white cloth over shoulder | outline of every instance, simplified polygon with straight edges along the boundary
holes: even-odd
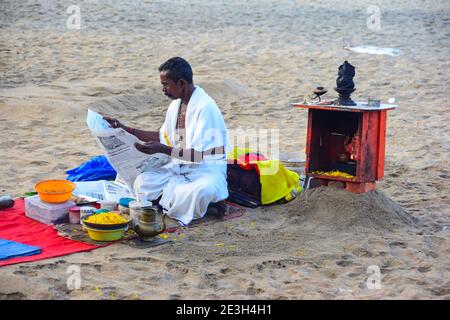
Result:
[[[186,112],[185,148],[202,152],[216,147],[225,146],[225,154],[205,155],[202,161],[198,163],[194,163],[174,158],[168,164],[161,168],[142,173],[135,180],[134,187],[135,194],[146,195],[147,199],[151,201],[161,196],[160,204],[168,215],[185,225],[189,224],[193,219],[202,218],[207,210],[209,203],[223,200],[228,197],[226,166],[226,155],[231,149],[228,138],[228,132],[220,110],[214,100],[200,87],[196,86],[188,104]],[[170,146],[176,146],[176,125],[181,99],[173,101],[169,106],[164,123],[160,130],[160,142]]]
[[[231,147],[228,140],[228,132],[220,110],[214,100],[200,87],[196,86],[188,104],[185,122],[186,120],[186,148],[192,148],[198,151],[205,151],[211,148],[225,146],[227,153],[231,151]],[[180,106],[181,100],[177,99],[172,102],[168,109],[165,120],[160,130],[160,142],[170,146],[174,146],[176,142],[176,136],[178,112]],[[224,160],[224,155],[214,156],[210,155],[203,159],[207,162],[211,160]],[[184,160],[174,159],[174,163],[186,163]]]

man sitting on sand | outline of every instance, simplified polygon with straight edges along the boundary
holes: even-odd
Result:
[[[205,214],[210,203],[222,201],[228,197],[226,166],[226,154],[229,150],[227,129],[221,113],[215,101],[201,88],[193,84],[193,73],[191,67],[187,61],[179,57],[174,57],[162,64],[159,68],[163,94],[173,100],[168,109],[164,123],[159,131],[147,131],[131,128],[124,125],[117,120],[109,117],[104,117],[113,128],[120,127],[134,135],[144,143],[136,143],[136,147],[139,151],[149,154],[162,153],[171,156],[171,161],[165,166],[142,173],[136,179],[134,185],[134,194],[145,195],[148,201],[160,199],[159,203],[168,215],[185,225],[189,224],[193,219],[202,218]]]

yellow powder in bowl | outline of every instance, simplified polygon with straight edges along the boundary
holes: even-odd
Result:
[[[111,225],[114,224],[126,223],[128,221],[125,219],[117,213],[113,212],[104,212],[106,213],[101,213],[92,215],[88,217],[85,221],[90,223]]]

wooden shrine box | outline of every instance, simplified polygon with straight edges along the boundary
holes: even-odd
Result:
[[[329,181],[339,181],[343,183],[348,191],[360,193],[375,189],[377,180],[382,180],[384,175],[386,123],[387,110],[393,110],[398,106],[382,104],[378,107],[370,107],[365,103],[359,103],[355,106],[339,106],[318,103],[320,104],[293,104],[294,107],[308,109],[308,122],[306,148],[305,174],[309,177],[320,180],[322,185],[328,185]],[[325,175],[316,172],[329,172],[337,170],[352,175],[353,178]]]

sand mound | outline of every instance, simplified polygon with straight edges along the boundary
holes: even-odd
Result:
[[[239,98],[254,96],[256,94],[254,90],[245,85],[230,79],[225,79],[222,81],[200,81],[199,84],[208,94],[218,102],[220,102],[228,99],[235,100],[239,100]]]
[[[349,231],[362,228],[382,231],[395,229],[399,227],[417,227],[419,222],[406,211],[397,203],[378,190],[359,195],[348,192],[344,190],[331,187],[321,187],[308,190],[301,196],[300,200],[290,205],[287,211],[296,224],[302,224],[306,227],[315,228],[323,228],[332,229],[340,231]]]

